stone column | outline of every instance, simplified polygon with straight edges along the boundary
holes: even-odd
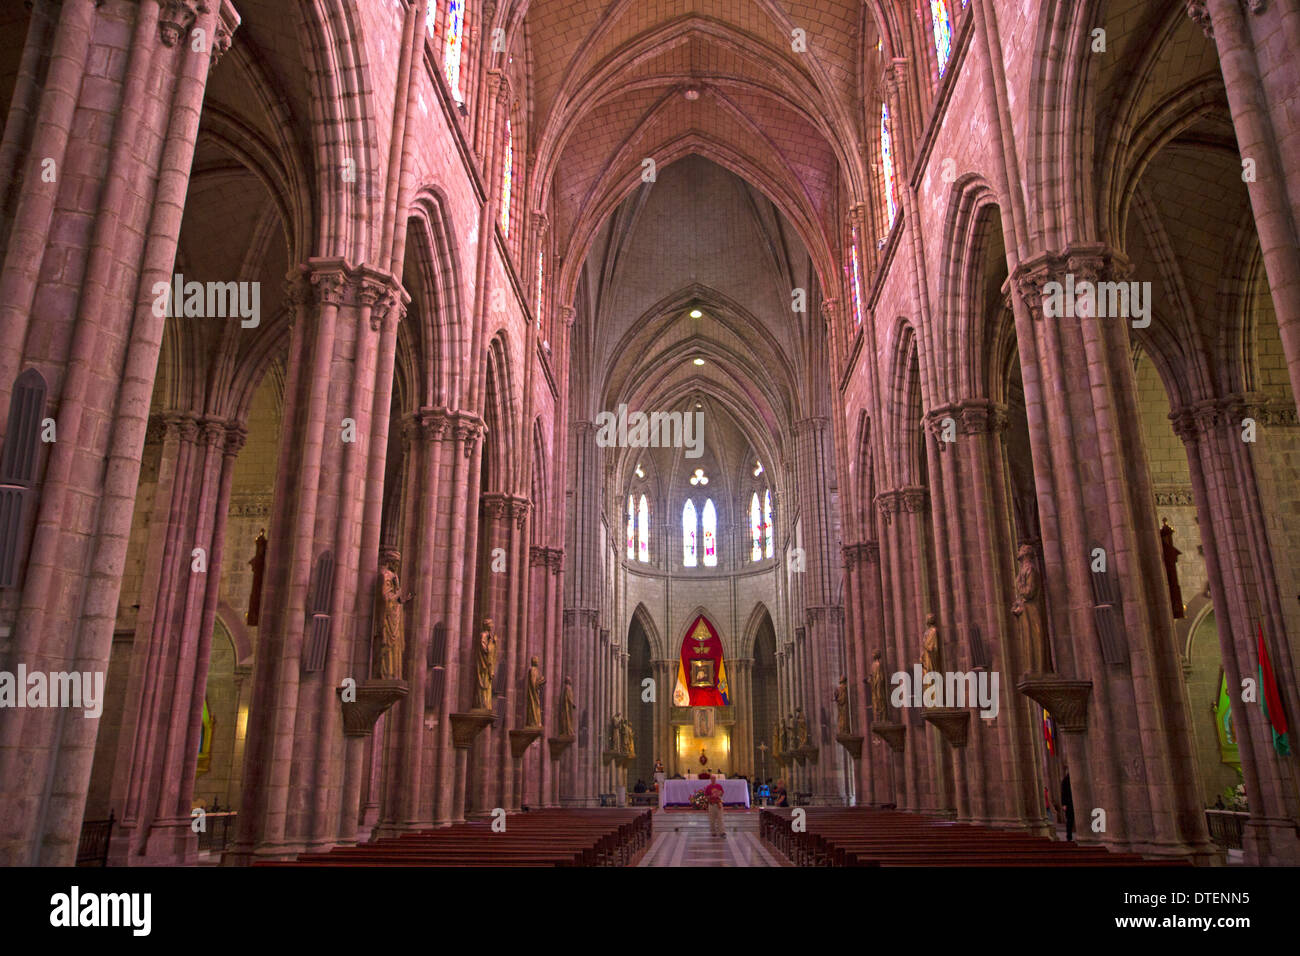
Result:
[[[394,277],[336,259],[312,259],[301,268],[286,384],[286,397],[267,570],[253,710],[250,720],[247,770],[239,837],[230,862],[245,862],[253,856],[283,857],[336,843],[344,811],[345,751],[343,717],[337,691],[346,677],[360,685],[367,675],[358,665],[369,660],[371,615],[377,566],[364,566],[359,532],[364,509],[364,473],[367,454],[381,454],[369,445],[377,439],[374,395],[392,375],[379,334],[389,312],[400,307],[400,286]],[[390,290],[381,300],[368,293],[376,285]],[[360,752],[352,746],[351,770]]]
[[[7,408],[17,372],[32,367],[50,384],[46,408],[57,411],[58,438],[34,476],[31,551],[18,559],[25,572],[20,589],[0,599],[0,624],[10,636],[0,648],[0,666],[7,670],[104,672],[107,668],[164,320],[154,309],[153,283],[170,280],[208,73],[240,22],[231,4],[175,3],[161,22],[156,4],[100,6],[76,1],[62,5],[53,28],[38,14],[32,21],[51,41],[49,66],[38,101],[28,98],[30,138],[22,145],[8,139],[9,155],[26,154],[23,183],[0,265],[0,407]],[[71,718],[60,709],[40,708],[11,712],[0,727],[0,803],[9,809],[0,822],[0,863],[12,865],[71,865],[76,853],[99,720]],[[103,129],[104,138],[68,149],[73,129]],[[91,66],[93,45],[104,49],[102,69]],[[191,28],[202,29],[210,43],[189,43]],[[46,182],[46,160],[53,160],[56,179]],[[70,274],[83,276],[79,288],[63,281]]]
[[[1294,51],[1300,47],[1300,12],[1293,3],[1262,0],[1201,0],[1187,4],[1189,13],[1215,41],[1241,158],[1254,164],[1254,176],[1246,180],[1294,396],[1300,396],[1300,160],[1300,134],[1293,109],[1300,87],[1294,66]]]
[[[1127,319],[1045,315],[1044,300],[1070,284],[1124,278],[1127,264],[1100,246],[1074,245],[1062,255],[1040,255],[1023,263],[1012,276],[1018,295],[1015,316],[1043,536],[1042,579],[1056,680],[1078,682],[1080,720],[1063,741],[1077,808],[1106,810],[1108,830],[1094,838],[1119,850],[1208,860],[1214,856],[1205,825],[1176,640],[1159,557],[1153,492],[1142,442]],[[1095,571],[1098,547],[1105,553],[1106,571]],[[1080,839],[1094,840],[1090,828],[1082,829]]]
[[[1217,619],[1222,662],[1229,689],[1241,687],[1242,677],[1259,678],[1258,627],[1263,626],[1265,641],[1284,702],[1294,701],[1295,678],[1279,601],[1280,589],[1269,551],[1254,457],[1242,438],[1242,419],[1250,417],[1261,423],[1268,421],[1269,411],[1250,404],[1245,396],[1230,396],[1180,408],[1171,414],[1175,430],[1186,446],[1210,591]],[[1300,857],[1295,821],[1300,820],[1297,773],[1294,763],[1278,756],[1272,744],[1272,731],[1259,706],[1239,704],[1235,695],[1233,703],[1234,724],[1250,812],[1243,845],[1247,862],[1256,865],[1294,864]]]

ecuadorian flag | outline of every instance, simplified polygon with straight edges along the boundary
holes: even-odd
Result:
[[[729,705],[729,687],[725,671],[725,663],[720,660],[717,687],[724,705]]]

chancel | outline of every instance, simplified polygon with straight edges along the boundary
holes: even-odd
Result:
[[[1300,425],[1300,155],[1295,148],[1296,1],[764,0],[37,0],[0,7],[0,865],[150,866],[311,866],[1295,865],[1300,862],[1300,600]]]

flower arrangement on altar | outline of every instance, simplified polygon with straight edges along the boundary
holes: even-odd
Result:
[[[690,796],[690,803],[693,808],[700,810],[707,810],[708,802],[703,789],[699,789]]]

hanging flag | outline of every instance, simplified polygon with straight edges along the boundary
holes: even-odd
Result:
[[[1287,720],[1262,632],[1262,623],[1258,623],[1259,680],[1262,691],[1261,702],[1264,708],[1264,714],[1271,727],[1274,750],[1279,756],[1286,756],[1290,754],[1290,749]]]
[[[1047,710],[1043,708],[1043,732],[1048,754],[1055,755],[1055,737],[1054,722]]]
[[[1217,704],[1214,708],[1221,760],[1224,764],[1240,768],[1240,758],[1236,738],[1226,676],[1226,671],[1221,678],[1221,686]]]
[[[679,659],[679,670],[672,699],[675,706],[684,707],[689,706],[690,702],[689,692],[686,685],[686,677],[684,664]]]
[[[729,689],[725,671],[725,662],[719,661],[719,672],[717,688],[721,696],[724,705],[729,705]]]

